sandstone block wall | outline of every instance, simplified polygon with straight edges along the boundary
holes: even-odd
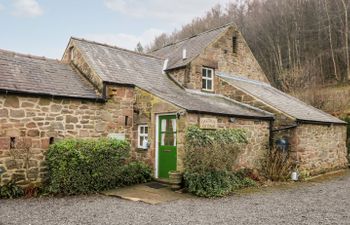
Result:
[[[187,117],[186,126],[195,125],[199,125],[200,118],[212,118],[214,117],[218,119],[218,129],[236,128],[245,130],[247,133],[248,143],[242,151],[238,158],[234,169],[249,168],[253,169],[256,168],[256,169],[260,168],[260,164],[262,159],[264,155],[268,149],[269,139],[269,122],[265,121],[258,121],[243,119],[236,118],[235,122],[230,122],[228,117],[217,116],[217,117],[211,115],[197,114],[193,114],[191,113],[186,116]]]
[[[309,175],[313,175],[341,168],[346,168],[348,163],[347,157],[346,136],[347,138],[346,130],[346,126],[342,125],[333,125],[329,126],[321,125],[301,124],[295,129],[291,138],[291,149],[293,157],[300,162],[300,171]]]
[[[231,73],[240,76],[246,77],[250,79],[263,81],[268,83],[268,80],[244,39],[242,35],[232,27],[219,38],[208,46],[196,59],[191,62],[191,72],[187,87],[200,90],[201,88],[202,66],[213,68],[217,71]],[[237,45],[236,54],[233,50],[232,38],[234,35],[237,39]]]
[[[176,106],[165,101],[160,98],[149,93],[137,87],[135,92],[136,100],[134,114],[134,126],[133,131],[134,139],[132,140],[133,152],[133,157],[141,160],[148,161],[155,169],[156,161],[155,162],[156,154],[156,116],[160,114],[175,114],[183,109]],[[150,142],[150,146],[148,150],[140,149],[137,148],[138,134],[138,124],[148,124],[149,134],[148,139]],[[183,151],[181,135],[179,138],[179,134],[184,130],[183,126],[181,126],[181,121],[184,120],[180,118],[177,122],[178,141],[177,145],[178,157],[178,162],[182,161],[179,157],[180,157],[179,152]],[[182,165],[178,165],[179,168]]]
[[[0,168],[3,171],[0,176],[0,185],[12,179],[27,182],[39,182],[44,179],[46,174],[45,153],[51,143],[60,139],[67,138],[96,138],[106,136],[111,133],[123,133],[127,139],[132,139],[134,92],[132,88],[120,87],[112,87],[110,91],[113,94],[107,103],[98,103],[89,101],[73,99],[53,99],[41,97],[6,95],[0,95]],[[125,125],[127,116],[128,123]]]
[[[290,117],[282,112],[270,106],[258,99],[253,96],[246,93],[242,91],[230,84],[218,77],[216,79],[216,86],[215,93],[220,94],[232,99],[258,108],[269,112],[274,114],[275,116],[274,127],[289,126],[287,125],[295,124],[295,119]]]

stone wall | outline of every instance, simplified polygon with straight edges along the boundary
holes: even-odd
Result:
[[[73,68],[75,68],[81,72],[102,94],[103,88],[103,81],[88,63],[85,58],[83,53],[75,44],[74,39],[72,39],[69,43],[67,49],[64,54],[62,61],[64,63],[71,64]]]
[[[342,125],[332,125],[328,126],[322,125],[300,124],[294,131],[291,138],[291,149],[293,158],[300,162],[300,171],[305,174],[309,175],[313,175],[341,168],[346,168],[348,163],[347,159],[346,136],[346,126]]]
[[[187,87],[188,83],[189,75],[189,67],[185,67],[187,68],[181,68],[172,70],[167,73],[170,77],[172,79],[180,85],[184,87]]]
[[[287,126],[293,124],[295,124],[295,119],[280,111],[268,105],[264,102],[258,99],[254,96],[247,94],[247,93],[240,90],[219,77],[217,77],[215,83],[216,81],[216,86],[215,93],[220,94],[232,99],[258,108],[269,112],[274,114],[275,118],[274,125],[274,127],[280,127]]]
[[[218,119],[218,129],[235,128],[242,129],[247,132],[248,144],[244,148],[239,156],[234,169],[247,168],[260,168],[261,159],[262,159],[268,148],[269,142],[269,121],[263,121],[243,119],[235,118],[235,122],[230,122],[228,117],[216,116],[201,114],[191,114],[187,114],[186,126],[195,125],[199,125],[200,118],[213,118],[213,117]]]
[[[216,71],[225,72],[255,80],[258,80],[269,83],[264,73],[251,51],[240,32],[236,31],[232,26],[223,34],[216,40],[212,43],[196,58],[191,62],[191,72],[187,87],[200,90],[201,88],[202,67],[204,66],[216,69]],[[237,37],[237,49],[235,54],[233,51],[233,47],[232,38],[233,36]]]
[[[45,177],[46,169],[44,158],[44,153],[48,149],[50,142],[65,138],[96,138],[106,136],[111,133],[124,133],[127,140],[132,138],[134,91],[132,88],[122,87],[110,87],[111,98],[105,103],[98,103],[89,101],[73,99],[53,99],[49,98],[28,96],[0,95],[0,167],[3,171],[0,176],[0,184],[13,179],[30,182],[40,182]]]
[[[167,102],[162,99],[143,90],[136,87],[135,92],[136,100],[134,114],[134,127],[133,132],[134,138],[132,142],[133,150],[133,155],[135,158],[147,161],[155,168],[156,148],[156,115],[163,114],[175,114],[180,111],[182,111],[182,109],[174,105]],[[148,150],[139,149],[137,148],[138,132],[138,125],[147,123],[149,131],[149,135],[148,139],[150,142],[150,146]],[[177,142],[178,160],[178,169],[181,165],[181,153],[183,150],[181,135],[184,129],[184,126],[181,126],[183,119],[181,118],[177,120],[178,144]]]

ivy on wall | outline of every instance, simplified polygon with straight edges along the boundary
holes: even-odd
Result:
[[[246,134],[242,129],[237,129],[202,130],[195,126],[191,126],[186,131],[186,144],[185,149],[186,153],[185,160],[185,172],[184,177],[185,185],[188,191],[196,195],[204,197],[219,197],[227,195],[236,189],[255,185],[255,182],[248,177],[248,173],[240,171],[238,172],[233,172],[232,170],[239,155],[244,146],[247,142]]]

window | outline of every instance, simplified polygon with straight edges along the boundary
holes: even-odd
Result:
[[[75,51],[74,53],[74,47],[71,47],[70,49],[69,56],[71,61],[75,60],[74,59],[74,55]]]
[[[213,76],[214,70],[210,68],[203,68],[202,71],[202,90],[209,91],[213,91]]]
[[[54,137],[50,137],[49,140],[49,145],[50,145],[54,144],[55,140],[54,141]]]
[[[232,45],[233,53],[237,53],[237,38],[238,37],[234,36],[232,38]]]
[[[148,141],[148,126],[146,125],[139,125],[138,128],[138,148],[146,148],[148,147],[144,146],[144,140]]]
[[[14,137],[10,137],[10,149],[15,149],[16,147],[16,138]]]

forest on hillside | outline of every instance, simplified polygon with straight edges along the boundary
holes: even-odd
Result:
[[[157,37],[151,45],[146,47],[148,51],[202,32],[231,22],[235,23],[244,36],[253,52],[272,84],[285,91],[295,93],[305,90],[317,89],[321,87],[344,84],[350,81],[349,46],[349,14],[350,0],[238,0],[226,5],[216,5],[201,17],[193,19],[189,24],[185,25],[179,30],[175,30],[170,34],[164,33]]]

